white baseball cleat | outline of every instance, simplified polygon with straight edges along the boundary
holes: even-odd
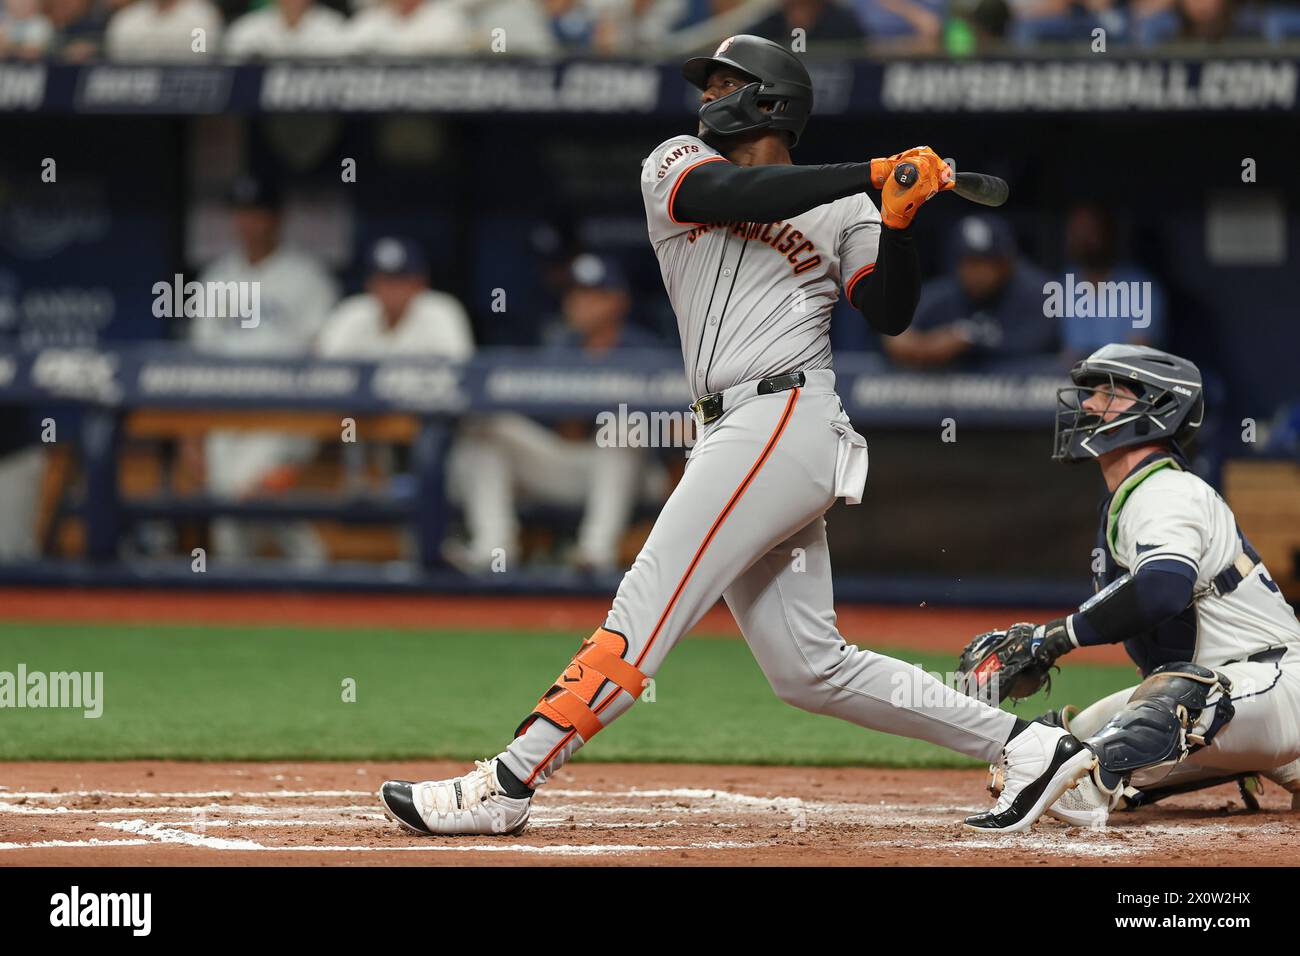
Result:
[[[405,829],[418,835],[512,835],[521,832],[529,821],[531,798],[513,798],[502,792],[497,775],[497,759],[476,762],[474,770],[460,777],[439,781],[414,782],[406,781],[387,781],[380,787],[379,796],[387,815]]]
[[[994,806],[988,811],[965,818],[965,826],[971,829],[1004,833],[1021,832],[1030,828],[1043,812],[1083,778],[1096,764],[1096,757],[1090,749],[1066,730],[1037,723],[1032,723],[1005,745],[994,775],[1001,777],[1001,791]]]
[[[1069,825],[1094,829],[1104,829],[1107,825],[1109,813],[1117,806],[1123,791],[1122,783],[1111,790],[1106,789],[1098,779],[1098,772],[1094,770],[1083,777],[1075,787],[1066,791],[1047,811],[1049,815]]]

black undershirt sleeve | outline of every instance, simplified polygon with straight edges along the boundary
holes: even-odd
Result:
[[[706,162],[689,171],[680,181],[669,213],[676,222],[707,223],[731,220],[766,222],[788,219],[822,205],[870,189],[870,163],[799,166],[789,165],[737,166],[728,162]]]
[[[851,302],[863,315],[870,327],[881,334],[895,336],[900,334],[910,326],[920,296],[920,266],[910,229],[894,230],[882,225],[875,269],[853,287]]]

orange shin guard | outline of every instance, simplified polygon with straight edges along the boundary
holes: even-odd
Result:
[[[601,627],[584,642],[568,666],[517,729],[515,736],[522,735],[539,716],[564,731],[576,731],[586,743],[604,726],[591,707],[603,688],[610,681],[635,698],[640,695],[646,683],[645,675],[636,667],[622,658],[628,649],[625,636]]]

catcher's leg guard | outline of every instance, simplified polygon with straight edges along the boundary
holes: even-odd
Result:
[[[586,743],[604,726],[591,708],[592,703],[608,682],[612,682],[635,698],[641,694],[648,680],[638,668],[622,658],[629,645],[625,636],[602,627],[583,643],[569,665],[516,730],[515,737],[519,736],[539,717],[566,731],[575,730]]]
[[[1098,755],[1100,766],[1104,771],[1126,777],[1135,771],[1166,763],[1177,763],[1208,744],[1235,713],[1230,698],[1231,685],[1227,678],[1205,667],[1190,663],[1170,663],[1157,668],[1133,693],[1126,705],[1086,741]],[[1203,712],[1213,706],[1213,714],[1207,726],[1198,732],[1196,728]]]

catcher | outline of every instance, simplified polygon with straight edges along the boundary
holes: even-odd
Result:
[[[1098,541],[1106,566],[1095,578],[1096,594],[1068,617],[1038,625],[1023,623],[977,636],[964,651],[958,668],[968,693],[1020,700],[1050,682],[1050,671],[1064,654],[1092,645],[1122,642],[1144,678],[1140,685],[1111,694],[1077,714],[1069,706],[1042,716],[1040,722],[1067,728],[1100,758],[1089,777],[1050,806],[1049,814],[1071,825],[1103,827],[1112,809],[1142,805],[1175,794],[1237,780],[1248,805],[1258,806],[1246,784],[1262,773],[1293,793],[1292,809],[1300,808],[1300,624],[1220,495],[1188,470],[1182,449],[1200,427],[1204,410],[1201,374],[1192,362],[1145,346],[1109,344],[1072,367],[1072,386],[1059,390],[1053,458],[1064,462],[1097,461],[1109,492],[1102,504]],[[998,790],[1001,769],[994,764],[992,789]]]

